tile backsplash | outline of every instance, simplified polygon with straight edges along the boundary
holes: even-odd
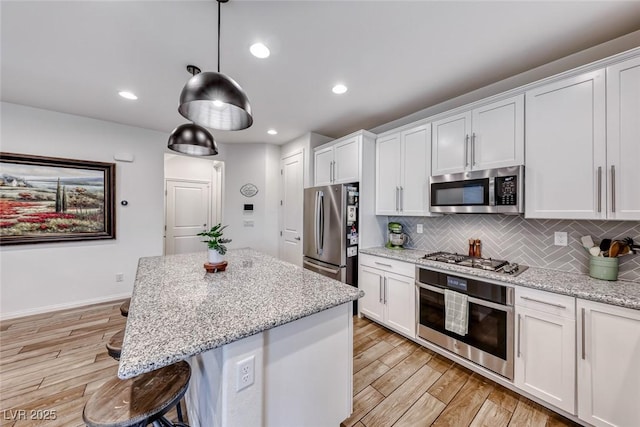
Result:
[[[405,247],[428,251],[439,250],[466,254],[468,250],[468,238],[482,239],[482,257],[492,257],[535,267],[588,274],[589,256],[582,246],[580,238],[589,234],[597,244],[602,238],[621,239],[628,236],[640,244],[640,221],[539,220],[527,219],[517,216],[491,214],[487,215],[478,214],[462,215],[458,214],[432,218],[420,217],[389,217],[388,220],[403,224],[405,233],[410,237]],[[636,255],[631,254],[620,258],[619,279],[640,282],[640,252]],[[568,232],[568,246],[554,246],[554,235],[555,231]],[[417,234],[417,224],[423,224],[423,234]]]

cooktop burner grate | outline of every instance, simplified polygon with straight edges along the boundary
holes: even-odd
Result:
[[[498,272],[510,275],[516,275],[526,270],[528,267],[520,265],[503,260],[498,260],[490,258],[482,258],[469,256],[455,253],[449,253],[440,251],[424,255],[422,259],[453,264],[490,271]]]

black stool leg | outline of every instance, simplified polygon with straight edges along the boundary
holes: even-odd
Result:
[[[177,413],[178,421],[182,423],[184,422],[181,405],[180,401],[178,401],[176,409]]]

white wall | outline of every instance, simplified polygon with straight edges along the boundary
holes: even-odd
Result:
[[[1,102],[1,151],[8,152],[116,163],[116,239],[112,240],[4,246],[0,248],[0,317],[6,318],[97,302],[130,295],[139,257],[162,255],[163,217],[163,154],[168,136],[163,133],[81,117]],[[117,162],[112,157],[117,152],[133,153],[135,159],[133,163]],[[124,282],[115,282],[115,273],[124,273]],[[130,203],[125,207],[119,204],[124,198]]]
[[[280,158],[283,159],[302,150],[303,154],[303,184],[304,188],[314,187],[313,176],[314,169],[313,158],[313,149],[333,139],[319,134],[309,132],[281,146],[281,153]]]
[[[278,253],[278,212],[277,207],[279,203],[279,159],[280,147],[268,144],[226,144],[218,159],[225,161],[223,217],[222,222],[228,226],[224,234],[233,240],[228,248],[250,247],[277,257]],[[258,193],[252,197],[245,197],[240,192],[240,187],[250,182],[258,187]],[[252,214],[245,214],[243,208],[245,204],[254,204],[254,210]],[[245,221],[253,221],[253,226],[245,226]]]

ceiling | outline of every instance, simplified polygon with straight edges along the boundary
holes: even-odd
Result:
[[[236,80],[248,94],[254,115],[254,126],[242,131],[212,131],[219,142],[267,142],[282,144],[310,131],[336,138],[359,129],[370,129],[451,98],[625,34],[640,29],[640,2],[607,1],[505,2],[469,1],[254,1],[234,0],[222,6],[221,71]],[[179,95],[189,76],[185,65],[194,63],[204,71],[216,70],[216,44],[217,2],[212,1],[1,1],[1,100],[166,132],[187,121],[177,111]],[[260,40],[272,50],[269,59],[257,59],[248,52],[249,45]],[[128,101],[117,96],[119,90],[130,90],[138,95],[138,101]],[[350,88],[346,94],[334,95],[330,88],[339,81]],[[278,136],[266,135],[269,128],[278,129]]]

